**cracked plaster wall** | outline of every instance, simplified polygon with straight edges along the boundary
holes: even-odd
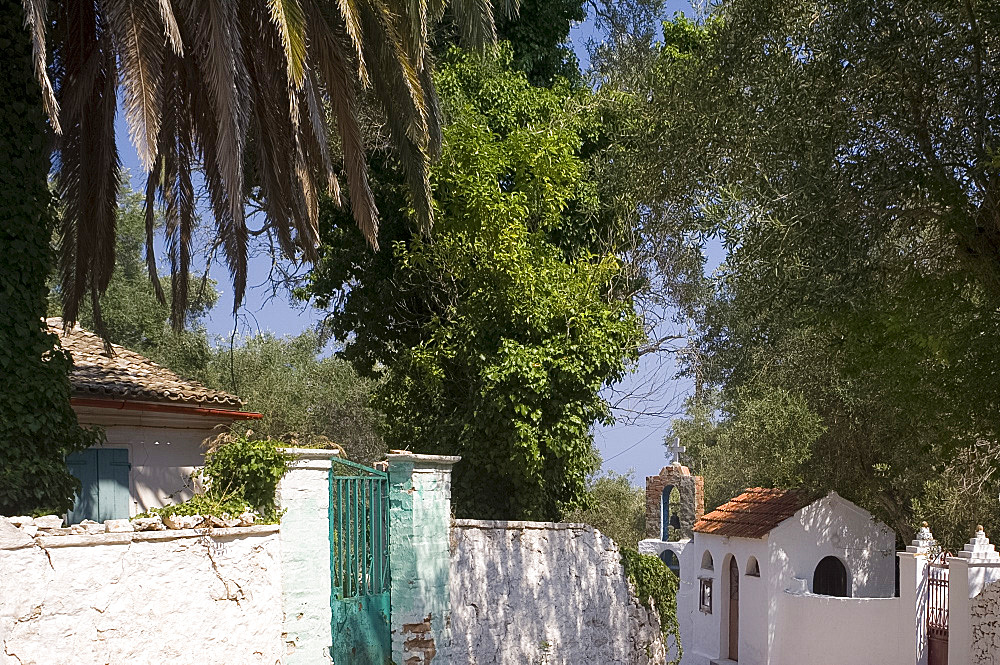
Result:
[[[0,523],[0,665],[138,665],[147,663],[161,665],[231,665],[280,663],[282,647],[282,598],[277,527],[267,526],[199,532],[195,530],[29,538],[4,520]]]
[[[617,544],[588,525],[577,524],[456,520],[451,531],[452,548],[450,584],[451,602],[452,663],[456,665],[579,665],[598,663],[605,665],[643,665],[664,662],[664,651],[658,616],[640,604],[626,579]]]
[[[972,635],[973,640],[972,649],[972,665],[997,665],[1000,661],[1000,582],[994,582],[985,588],[971,603]]]

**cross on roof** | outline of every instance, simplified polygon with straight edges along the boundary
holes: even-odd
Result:
[[[672,464],[676,465],[680,465],[680,453],[686,452],[686,447],[681,445],[679,437],[676,437],[674,443],[667,446],[667,451],[671,454],[672,460]]]

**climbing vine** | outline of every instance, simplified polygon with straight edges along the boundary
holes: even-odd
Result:
[[[12,515],[42,512],[63,512],[70,508],[79,482],[68,472],[64,456],[98,442],[101,434],[81,428],[70,405],[70,355],[60,348],[57,336],[48,331],[43,318],[46,312],[47,280],[52,264],[51,240],[55,217],[47,178],[50,168],[50,138],[43,114],[41,92],[34,77],[30,38],[23,25],[24,18],[21,0],[0,0],[0,105],[0,154],[5,158],[0,174],[0,460],[0,514]]]
[[[638,598],[648,608],[655,609],[659,616],[665,645],[669,648],[671,638],[676,647],[676,656],[669,664],[678,665],[682,655],[677,614],[676,596],[678,588],[678,579],[664,562],[657,557],[640,553],[632,548],[621,548],[622,563],[628,580],[635,586]]]

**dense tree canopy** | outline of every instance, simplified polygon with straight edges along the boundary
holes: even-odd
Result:
[[[725,479],[715,502],[742,484],[804,484],[837,491],[874,511],[906,538],[925,515],[949,544],[966,539],[976,521],[995,519],[996,461],[987,462],[998,438],[1000,301],[1000,213],[994,148],[1000,140],[998,63],[1000,11],[993,3],[888,2],[773,0],[729,0],[696,32],[695,48],[684,58],[667,45],[646,81],[650,101],[635,144],[653,143],[639,177],[666,213],[651,225],[652,234],[716,233],[728,249],[709,296],[681,303],[700,331],[686,371],[702,388],[690,403],[689,418],[675,426],[692,440],[691,460]],[[945,494],[975,487],[967,500],[979,509],[944,515]]]
[[[362,239],[343,212],[324,209],[324,254],[312,275],[308,293],[330,310],[332,331],[348,343],[344,353],[360,371],[386,376],[379,393],[386,418],[386,436],[389,447],[464,456],[455,474],[454,497],[458,514],[486,517],[553,519],[581,497],[587,475],[597,467],[589,429],[594,420],[607,420],[608,408],[598,391],[621,376],[639,341],[640,331],[628,301],[616,297],[619,263],[613,252],[622,220],[601,198],[585,153],[593,152],[601,133],[599,105],[588,93],[532,87],[523,74],[509,70],[509,51],[487,60],[455,51],[440,70],[439,81],[446,121],[443,157],[433,172],[437,224],[429,237],[418,233],[394,189],[393,163],[376,154],[373,160],[387,175],[374,189],[386,214],[381,233],[382,253],[362,256],[353,250]]]

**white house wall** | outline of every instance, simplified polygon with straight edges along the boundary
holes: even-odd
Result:
[[[130,504],[130,517],[149,509],[183,501],[191,497],[195,488],[190,474],[203,465],[204,455],[203,440],[212,434],[212,428],[220,422],[215,419],[198,416],[149,413],[108,409],[77,409],[79,421],[85,425],[104,427],[107,440],[105,448],[128,448],[131,467],[129,476]]]
[[[771,552],[769,558],[772,566],[770,579],[774,593],[780,593],[793,586],[793,578],[806,579],[808,591],[812,591],[814,567],[826,556],[837,556],[845,565],[850,577],[850,597],[865,597],[884,598],[893,596],[895,587],[895,533],[885,525],[875,520],[869,513],[840,497],[834,492],[797,512],[793,517],[783,522],[770,533]]]
[[[696,532],[693,542],[685,550],[681,566],[684,590],[691,594],[684,599],[685,614],[690,617],[691,630],[682,632],[683,665],[708,665],[711,660],[728,656],[728,599],[729,593],[728,556],[735,556],[740,575],[740,590],[739,662],[743,665],[762,665],[767,662],[767,604],[766,585],[767,575],[767,541],[763,539],[729,538]],[[713,578],[713,603],[711,615],[699,609],[699,578],[706,576]],[[746,576],[747,564],[751,556],[757,559],[761,577]],[[701,569],[702,558],[706,550],[712,553],[714,572]],[[683,604],[679,596],[679,613]]]

